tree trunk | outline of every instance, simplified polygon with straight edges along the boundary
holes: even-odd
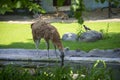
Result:
[[[108,5],[108,18],[111,18],[111,11],[112,13],[111,8],[111,4],[110,0],[109,0]]]

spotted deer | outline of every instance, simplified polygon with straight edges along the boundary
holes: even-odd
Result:
[[[37,21],[31,24],[32,33],[33,39],[37,49],[38,49],[40,42],[41,38],[45,38],[43,39],[45,40],[47,44],[48,56],[49,58],[49,40],[50,42],[50,39],[53,44],[55,48],[55,52],[56,50],[56,46],[58,48],[61,54],[60,59],[61,57],[62,62],[61,65],[64,65],[63,61],[64,63],[64,54],[63,47],[62,43],[60,39],[60,36],[56,28],[49,23],[48,23],[44,21],[40,20],[38,21]]]

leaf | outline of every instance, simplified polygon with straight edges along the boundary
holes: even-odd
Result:
[[[82,17],[81,16],[78,20],[78,23],[82,25],[84,22],[84,21]]]
[[[74,12],[75,12],[77,8],[75,4],[71,6],[71,10]]]
[[[75,0],[77,5],[78,4],[81,2],[79,0]]]
[[[65,1],[66,0],[57,0],[57,6],[62,6]]]
[[[0,14],[5,14],[7,12],[12,12],[13,10],[9,7],[7,6],[9,5],[2,5],[2,7],[0,7]]]
[[[18,1],[16,3],[16,8],[20,8],[21,7],[21,3],[22,2]]]
[[[117,7],[120,3],[120,1],[115,1],[113,2]]]
[[[104,4],[105,0],[100,0],[102,4],[103,2]]]
[[[100,1],[98,0],[94,0],[98,3]]]
[[[78,19],[80,19],[78,18],[82,16],[82,14],[80,11],[76,11],[74,14],[75,18]]]
[[[106,0],[94,0],[98,3],[101,2],[102,3],[106,2],[104,1]]]

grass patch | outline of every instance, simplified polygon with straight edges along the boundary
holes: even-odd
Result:
[[[0,48],[18,48],[31,49],[35,49],[34,43],[32,39],[31,28],[30,29],[30,24],[20,24],[14,23],[0,22]],[[62,41],[65,48],[66,47],[70,47],[70,49],[75,50],[75,49],[79,49],[83,50],[88,51],[95,48],[104,49],[108,49],[119,48],[120,46],[120,29],[119,25],[120,27],[120,22],[109,22],[109,26],[108,35],[111,37],[107,38],[106,38],[102,40],[100,40],[96,42],[90,42],[88,43],[84,42],[80,42],[74,41],[76,42],[66,41]],[[77,33],[77,32],[79,28],[78,24],[76,23],[52,23],[52,25],[54,25],[58,30],[61,36],[61,38],[63,34],[67,32],[70,32]],[[93,30],[99,31],[101,30],[106,31],[107,26],[108,22],[85,22],[85,26],[86,25],[92,29]],[[43,39],[40,44],[40,49],[46,49],[45,41]],[[53,45],[51,44],[50,48],[53,48]]]

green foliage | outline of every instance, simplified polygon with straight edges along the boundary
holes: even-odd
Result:
[[[12,65],[9,65],[5,67],[0,69],[0,80],[112,80],[111,75],[111,74],[110,70],[106,68],[106,65],[104,61],[97,60],[93,66],[93,67],[90,68],[89,66],[85,67],[85,66],[79,68],[81,69],[76,68],[78,69],[73,68],[69,66],[60,67],[58,66],[47,67],[41,68],[33,69],[33,72],[31,73],[32,70],[30,69],[25,69],[20,67],[16,67]],[[75,78],[74,75],[77,74],[77,75]]]
[[[84,0],[74,0],[71,6],[71,10],[74,12],[74,17],[77,19],[79,24],[83,24],[84,21],[82,17],[82,13],[85,9],[85,7],[83,1]]]
[[[57,5],[58,7],[62,6],[65,1],[66,0],[57,0]]]
[[[109,27],[110,27],[108,22],[106,29],[107,30],[101,29],[100,31],[103,35],[103,39],[106,39],[110,37],[109,34]]]
[[[80,69],[78,73],[79,73],[79,75],[77,79],[75,80],[112,80],[111,75],[111,73],[109,69],[107,69],[105,62],[100,60],[98,60],[94,63],[93,67],[89,68],[84,68]]]
[[[13,4],[11,0],[1,0],[0,3],[0,14],[4,14],[6,11],[11,12],[12,12],[12,9],[10,8],[13,8]]]
[[[23,8],[28,8],[30,12],[31,11],[34,13],[38,12],[45,13],[45,11],[41,8],[43,7],[39,7],[41,6],[35,3],[33,3],[28,0],[1,0],[0,3],[0,14],[5,14],[7,12],[11,12],[14,10],[12,9]]]
[[[82,25],[77,25],[79,26],[77,30],[77,40],[78,40],[82,32],[83,33],[84,32],[82,28],[84,26]]]
[[[104,3],[106,1],[110,2],[115,5],[118,6],[120,3],[120,1],[118,0],[96,0],[94,1]]]
[[[12,65],[7,65],[9,66],[6,66],[0,70],[0,80],[32,80],[32,75],[31,77],[30,73],[28,73],[28,70],[26,70],[20,67],[16,67]]]
[[[94,1],[103,3],[107,0],[96,0]]]
[[[43,10],[41,6],[35,3],[34,4],[30,2],[29,3],[28,8],[30,12],[31,10],[34,14],[39,12],[44,13],[45,13],[45,12],[44,8]]]
[[[92,68],[90,72],[90,76],[89,74],[90,78],[89,80],[112,80],[110,75],[110,71],[108,70],[107,70],[105,62],[100,60],[97,60],[93,67]]]

